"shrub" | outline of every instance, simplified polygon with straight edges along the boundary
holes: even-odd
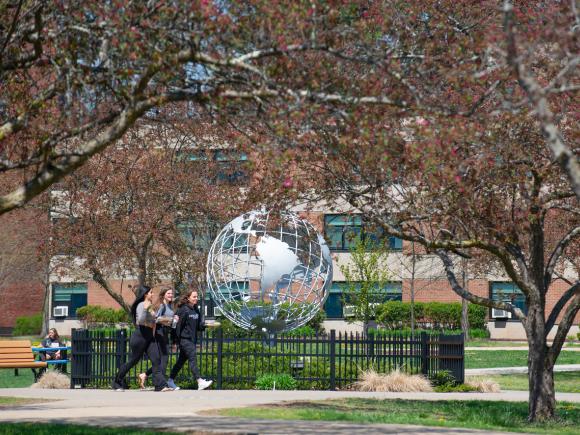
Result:
[[[270,390],[274,389],[279,390],[292,390],[296,389],[297,385],[296,381],[291,375],[287,374],[266,374],[261,376],[257,379],[255,383],[257,389],[262,390]]]
[[[501,391],[500,385],[496,382],[490,379],[469,378],[466,382],[466,384],[472,387],[476,391],[484,393],[495,393]]]
[[[42,328],[43,317],[42,313],[38,313],[30,316],[24,316],[16,318],[15,326],[12,332],[13,336],[30,335],[40,335]]]
[[[434,387],[447,386],[454,386],[458,384],[454,376],[448,370],[443,370],[436,373],[429,378],[431,382]]]
[[[484,328],[485,329],[470,329],[469,331],[469,335],[470,339],[483,339],[488,338],[490,337],[490,333],[488,329]]]
[[[416,324],[423,327],[427,326],[431,329],[460,329],[461,325],[461,303],[423,302],[415,302],[415,314]],[[393,301],[389,301],[380,305],[377,309],[377,322],[388,329],[398,329],[411,327],[411,304],[407,302]],[[470,328],[479,329],[485,328],[486,307],[470,304],[468,306],[468,315],[470,324]]]
[[[48,389],[69,389],[71,385],[70,384],[70,378],[66,375],[56,370],[48,369],[36,383],[31,386],[31,388]]]
[[[362,391],[385,392],[429,392],[433,390],[431,385],[427,379],[421,375],[410,375],[397,369],[388,374],[381,374],[372,369],[363,372],[359,380],[354,385],[355,389]]]
[[[92,305],[88,305],[77,309],[76,313],[78,318],[89,324],[98,323],[106,324],[110,325],[118,323],[125,323],[129,321],[129,317],[125,310],[121,309],[116,310],[112,308],[108,308]]]
[[[473,392],[478,390],[473,386],[469,384],[458,384],[454,385],[450,384],[446,384],[444,385],[438,386],[434,388],[435,393],[436,392],[442,393],[451,392]]]
[[[285,335],[293,337],[295,337],[312,336],[317,334],[317,332],[314,328],[309,325],[305,325],[301,327],[293,330],[292,330],[285,334]]]
[[[470,329],[479,330],[483,330],[487,331],[485,325],[486,321],[486,317],[488,309],[482,305],[468,304],[468,315],[469,325]]]
[[[316,312],[313,318],[308,321],[305,326],[307,326],[313,329],[315,333],[320,334],[324,333],[324,330],[323,323],[326,319],[326,313],[321,309]]]

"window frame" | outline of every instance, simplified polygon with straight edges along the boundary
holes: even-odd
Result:
[[[360,221],[360,224],[350,224],[350,222],[342,227],[348,227],[361,228],[358,232],[360,239],[364,241],[377,233],[368,230],[368,223],[367,226],[361,214],[333,213],[335,214],[324,214],[324,236],[331,252],[349,252],[354,246],[349,245],[345,240],[346,231],[342,230],[341,247],[335,247],[332,242],[334,240],[327,236],[329,227],[339,227],[339,225],[328,225],[328,218],[346,217],[350,220],[359,217]],[[395,236],[387,235],[389,242],[389,251],[396,252],[402,251],[402,239]],[[356,243],[356,238],[354,238],[352,242]],[[380,240],[381,238],[376,239]]]

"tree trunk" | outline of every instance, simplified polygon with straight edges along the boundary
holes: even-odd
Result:
[[[549,356],[544,324],[544,318],[541,310],[530,307],[526,321],[526,332],[528,337],[529,351],[528,361],[529,395],[529,413],[528,420],[531,422],[540,422],[555,418],[555,394],[553,368],[554,365]]]
[[[469,334],[469,328],[468,305],[468,301],[462,297],[461,327],[462,331],[464,335],[464,340],[467,341],[470,339]],[[467,260],[462,258],[462,285],[465,290],[467,290]]]
[[[467,341],[470,339],[469,332],[469,327],[468,306],[468,301],[464,299],[462,299],[462,303],[461,324],[461,328],[464,335],[464,340]]]
[[[412,246],[412,258],[410,288],[410,304],[411,326],[411,336],[414,337],[415,335],[415,292],[415,280],[416,258],[415,246],[414,242],[411,242]]]

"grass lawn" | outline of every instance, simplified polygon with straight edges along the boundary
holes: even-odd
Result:
[[[465,353],[465,368],[486,368],[527,366],[527,350],[502,351],[468,350]],[[557,364],[580,364],[580,352],[571,352],[562,351],[558,357]]]
[[[465,347],[518,347],[527,348],[528,344],[524,341],[500,341],[485,339],[474,339],[469,341],[465,342]],[[574,342],[565,342],[564,347],[576,348],[580,347],[580,343]]]
[[[527,374],[509,374],[511,375],[485,376],[478,376],[477,378],[492,379],[500,385],[502,390],[528,390],[528,381]],[[580,371],[578,372],[555,372],[555,388],[557,392],[576,393],[580,393]]]
[[[56,424],[44,424],[40,425],[36,423],[0,423],[0,433],[4,435],[19,435],[25,433],[28,435],[53,435],[55,434],[62,435],[149,435],[161,433],[159,432],[151,431],[135,428],[105,428],[80,425]],[[167,432],[163,431],[162,434],[177,434],[174,432]]]
[[[496,341],[485,339],[475,339],[470,341],[465,342],[465,347],[520,347],[527,348],[527,343],[520,341]]]
[[[0,368],[0,388],[18,388],[27,387],[31,386],[34,382],[34,377],[31,369],[24,368],[18,369],[19,376],[14,376],[14,369]]]
[[[34,403],[39,403],[44,402],[47,400],[41,399],[28,398],[6,397],[0,397],[0,409],[4,407],[23,405]]]
[[[527,402],[451,401],[427,401],[360,399],[342,399],[316,402],[300,402],[258,407],[231,409],[217,411],[220,415],[237,417],[265,419],[302,420],[313,420],[367,423],[406,424],[466,428],[515,432],[529,432],[549,434],[576,435],[580,426],[580,404],[558,403],[559,419],[552,423],[531,425],[526,422],[527,414]]]

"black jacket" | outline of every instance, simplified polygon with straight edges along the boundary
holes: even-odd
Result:
[[[177,334],[180,339],[185,339],[197,341],[197,332],[202,331],[205,329],[203,316],[201,314],[197,305],[193,307],[186,304],[179,308],[176,313],[179,317],[179,322],[177,326]]]

